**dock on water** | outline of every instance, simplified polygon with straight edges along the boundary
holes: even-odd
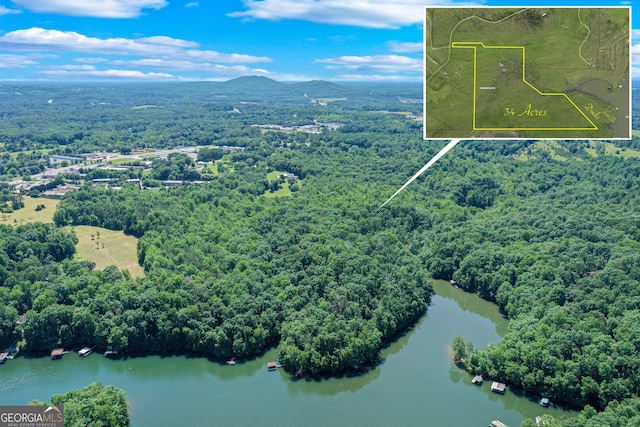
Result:
[[[93,353],[93,348],[87,347],[85,347],[78,351],[78,355],[82,357],[85,357]]]
[[[503,383],[498,382],[494,381],[491,386],[491,391],[494,392],[501,394],[504,394],[506,389],[506,385]]]
[[[278,368],[282,366],[280,365],[276,362],[273,361],[267,362],[267,367],[268,371],[274,371],[278,369]]]
[[[63,348],[56,348],[51,351],[51,359],[53,360],[57,360],[61,359],[66,352],[65,352]]]

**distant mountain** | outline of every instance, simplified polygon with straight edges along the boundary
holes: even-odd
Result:
[[[238,91],[269,91],[278,90],[287,86],[285,84],[263,76],[243,76],[221,83],[221,86],[226,89]]]
[[[219,95],[223,95],[229,99],[241,99],[247,101],[259,101],[269,98],[278,99],[279,101],[308,102],[310,98],[339,98],[348,97],[354,90],[341,85],[326,81],[318,80],[294,83],[285,83],[273,80],[269,78],[261,76],[244,76],[238,78],[218,83],[213,86],[213,90]]]
[[[320,80],[314,80],[312,81],[289,84],[291,90],[297,90],[306,93],[310,96],[323,96],[343,94],[349,91],[349,89],[345,87],[331,82]]]

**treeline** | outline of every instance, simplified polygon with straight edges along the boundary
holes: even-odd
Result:
[[[253,356],[276,344],[286,370],[312,375],[327,373],[337,374],[376,362],[380,348],[417,320],[426,311],[431,291],[427,273],[413,250],[405,245],[403,236],[390,230],[383,217],[403,223],[407,210],[389,210],[381,217],[370,214],[375,208],[371,196],[363,198],[364,187],[356,185],[336,198],[316,189],[299,197],[276,200],[258,197],[248,189],[263,182],[266,171],[256,174],[254,167],[237,165],[235,173],[200,186],[184,186],[160,191],[113,190],[85,187],[64,197],[54,218],[58,225],[88,224],[127,231],[141,237],[137,258],[147,273],[144,279],[133,280],[113,267],[95,273],[89,263],[67,260],[61,263],[61,274],[48,278],[47,287],[33,294],[23,326],[26,350],[44,351],[56,346],[91,345],[134,353],[153,352],[194,352],[221,358]],[[329,179],[311,185],[321,189],[332,183]]]
[[[126,394],[123,390],[112,385],[105,386],[95,382],[79,390],[72,390],[62,394],[53,395],[50,403],[35,400],[29,403],[30,406],[55,406],[64,408],[64,425],[68,427],[85,427],[90,426],[113,427],[127,427],[130,423],[128,409],[129,405],[127,399]]]
[[[605,408],[610,401],[636,396],[640,391],[640,367],[637,356],[640,350],[638,309],[640,305],[640,256],[638,252],[640,237],[640,219],[637,212],[637,198],[640,193],[640,165],[637,161],[612,158],[548,165],[535,174],[531,164],[525,163],[518,167],[519,174],[530,178],[525,182],[505,182],[502,187],[515,186],[514,191],[531,193],[525,198],[508,197],[490,211],[478,211],[462,225],[440,234],[424,254],[427,265],[436,277],[453,279],[464,289],[496,302],[511,320],[509,332],[500,344],[471,352],[465,358],[465,366],[471,372],[479,372],[504,381],[529,393],[547,396],[557,402]]]
[[[19,315],[32,308],[40,293],[45,291],[50,286],[47,282],[51,277],[59,276],[60,272],[59,262],[73,256],[77,240],[75,236],[61,231],[53,226],[38,223],[12,227],[0,224],[0,285],[0,342],[0,347],[4,348],[13,344],[22,337],[18,325]]]
[[[0,141],[5,151],[19,153],[20,157],[0,158],[0,175],[20,176],[43,172],[47,157],[38,150],[47,149],[47,154],[76,155],[98,151],[128,152],[135,148],[171,148],[179,146],[214,145],[247,146],[259,140],[260,129],[250,126],[255,124],[306,125],[322,122],[350,121],[351,112],[395,108],[420,114],[422,104],[400,104],[399,97],[420,96],[420,84],[385,86],[386,93],[378,86],[339,86],[324,82],[313,84],[287,85],[275,82],[278,87],[273,94],[267,96],[264,81],[249,79],[231,84],[208,83],[169,85],[94,87],[84,86],[36,87],[16,86],[6,90],[0,112],[3,120],[0,124]],[[312,101],[313,96],[347,98],[349,102],[337,102],[325,108]]]
[[[213,103],[208,107],[219,121],[203,119],[210,116],[184,109],[185,124],[203,134],[218,135],[225,145],[246,145],[247,151],[232,155],[233,170],[202,185],[149,191],[97,189],[89,185],[64,197],[54,217],[57,226],[86,224],[121,230],[140,238],[137,259],[147,272],[145,278],[135,279],[113,267],[97,272],[90,263],[46,255],[40,244],[39,255],[19,258],[26,265],[6,262],[2,292],[8,337],[15,338],[23,327],[27,349],[46,351],[54,345],[95,345],[132,352],[196,352],[219,358],[250,357],[276,344],[286,370],[308,374],[339,373],[376,361],[379,348],[402,332],[426,311],[431,291],[428,276],[456,280],[460,287],[495,302],[512,322],[503,342],[480,350],[461,345],[461,357],[469,370],[502,380],[528,394],[549,396],[553,402],[586,407],[583,419],[634,419],[640,384],[638,310],[640,303],[640,217],[637,210],[640,188],[640,161],[606,154],[592,158],[586,141],[558,141],[565,161],[527,150],[533,141],[463,142],[382,210],[376,209],[443,146],[440,142],[422,141],[418,121],[345,103],[318,110],[317,121],[340,121],[347,126],[318,134],[263,132],[247,124],[269,122],[280,112],[302,122],[313,115],[289,106],[243,105],[240,114],[227,109],[231,104]],[[304,178],[304,185],[292,197],[273,199],[261,197],[268,186],[266,172],[281,169]],[[118,132],[133,132],[153,120],[156,131],[165,115],[163,108],[136,109],[139,124],[116,128]],[[190,168],[179,156],[152,173],[183,173]],[[146,139],[140,136],[106,138],[103,145],[135,145]],[[165,130],[159,144],[173,144],[193,137]],[[42,230],[67,242],[74,237],[47,226]],[[637,148],[638,137],[619,147]],[[14,320],[24,314],[19,327]]]

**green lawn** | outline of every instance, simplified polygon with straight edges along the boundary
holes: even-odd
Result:
[[[92,261],[96,263],[96,270],[101,270],[110,265],[114,265],[122,270],[125,269],[129,271],[132,277],[144,277],[144,271],[141,266],[137,264],[137,238],[125,235],[122,231],[115,231],[93,226],[75,226],[64,228],[74,231],[79,241],[76,247],[76,259]]]
[[[293,195],[289,187],[289,180],[285,180],[280,189],[274,192],[267,191],[262,195],[265,197],[287,197]],[[286,173],[282,171],[273,171],[267,174],[267,180],[270,182],[277,180],[279,176]]]
[[[620,148],[615,145],[616,144],[605,142],[605,154],[615,156],[626,158],[640,158],[640,151],[628,148]]]
[[[53,223],[53,215],[60,201],[59,199],[37,198],[33,198],[26,196],[23,199],[25,207],[9,214],[0,214],[0,224],[19,225],[32,222]],[[37,205],[44,205],[45,209],[38,211],[35,210]]]
[[[137,239],[126,235],[121,231],[114,231],[92,226],[76,226],[64,228],[68,231],[73,229],[79,241],[76,247],[76,259],[82,259],[96,262],[96,270],[101,270],[110,265],[114,265],[121,269],[127,269],[133,277],[144,277],[144,272],[137,262]],[[0,214],[0,223],[11,225],[20,225],[33,222],[53,223],[53,215],[60,200],[44,198],[32,198],[27,196],[23,198],[25,207],[10,214]],[[35,211],[36,205],[45,205],[45,209]]]
[[[552,159],[560,161],[567,161],[568,159],[558,153],[558,150],[562,150],[562,148],[558,142],[554,140],[545,141],[541,140],[542,141],[538,141],[527,149],[527,151],[521,152],[513,157],[518,160],[525,161],[534,159],[538,157],[538,153],[542,152],[546,152]]]
[[[604,146],[605,151],[605,155],[627,158],[640,158],[640,151],[629,148],[625,148],[616,146],[615,143],[607,142],[591,141],[589,143],[589,147],[584,150],[593,157],[598,157],[597,148]]]
[[[12,160],[15,160],[20,153],[22,153],[28,156],[30,156],[34,151],[38,153],[42,156],[48,156],[51,151],[53,151],[53,149],[48,149],[42,148],[44,149],[30,150],[24,150],[21,152],[9,152],[10,155]],[[0,148],[4,148],[5,146],[4,144],[0,144]],[[0,154],[4,154],[4,152],[0,152]]]
[[[229,160],[223,159],[213,162],[209,163],[203,166],[202,173],[203,177],[207,176],[208,177],[218,176],[222,174],[229,173],[233,173],[235,170],[233,166],[233,162]],[[221,166],[223,170],[221,173]]]
[[[561,154],[563,150],[562,146],[554,139],[549,141],[538,141],[527,149],[518,153],[514,158],[522,161],[531,160],[537,158],[539,153],[544,152],[548,153],[554,160],[565,161],[571,156],[568,152],[566,157]],[[598,157],[598,149],[604,148],[604,152],[606,156],[613,156],[627,158],[640,158],[640,151],[629,148],[617,147],[615,143],[596,141],[590,141],[585,149],[588,154],[593,157]]]
[[[330,103],[340,101],[345,101],[348,99],[345,97],[342,97],[338,98],[316,98],[313,100],[319,102],[324,103]]]

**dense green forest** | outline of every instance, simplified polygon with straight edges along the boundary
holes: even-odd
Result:
[[[105,386],[100,383],[93,383],[83,388],[54,395],[50,403],[34,400],[28,405],[37,406],[52,406],[64,407],[64,425],[68,427],[85,427],[90,426],[113,427],[124,427],[129,425],[128,403],[126,394],[123,390],[111,385]]]
[[[92,345],[135,353],[158,352],[195,352],[217,358],[250,357],[276,345],[285,370],[305,375],[340,374],[376,363],[379,350],[426,313],[431,294],[430,277],[456,280],[459,286],[497,304],[511,323],[503,342],[479,350],[463,340],[456,352],[467,370],[498,378],[528,394],[549,396],[554,402],[588,408],[580,415],[586,420],[634,420],[638,415],[640,364],[640,215],[637,208],[640,185],[640,139],[613,142],[615,151],[579,139],[541,146],[533,141],[467,141],[459,145],[382,210],[377,208],[445,144],[421,139],[421,122],[404,113],[420,114],[421,104],[402,103],[402,97],[420,98],[420,87],[391,87],[384,96],[362,87],[343,88],[315,82],[312,89],[347,98],[321,106],[276,85],[272,103],[244,96],[213,96],[217,88],[205,85],[183,86],[195,92],[190,105],[173,85],[164,92],[118,86],[107,102],[120,102],[99,122],[100,114],[88,111],[86,125],[78,118],[65,128],[62,121],[98,95],[90,89],[40,124],[40,130],[26,112],[16,108],[12,120],[23,120],[24,133],[9,122],[3,142],[6,152],[48,149],[77,154],[99,149],[119,151],[141,146],[240,145],[245,151],[224,155],[231,167],[202,184],[142,190],[129,185],[115,191],[87,183],[64,197],[54,216],[55,225],[0,226],[0,250],[2,346],[23,338],[26,351],[48,351],[54,346]],[[138,259],[147,276],[136,280],[114,267],[95,272],[92,263],[72,260],[74,236],[58,226],[95,225],[139,236]],[[267,198],[267,173],[274,170],[297,174],[304,183],[289,197]],[[252,124],[312,124],[316,122],[342,122],[341,128],[316,133],[263,131]],[[188,160],[178,155],[146,171],[152,180],[185,173]],[[218,160],[223,153],[205,150],[200,160]],[[69,87],[37,89],[63,92],[71,99]],[[141,101],[164,107],[134,109]],[[73,135],[63,143],[53,135]],[[576,419],[556,422],[575,426]]]

